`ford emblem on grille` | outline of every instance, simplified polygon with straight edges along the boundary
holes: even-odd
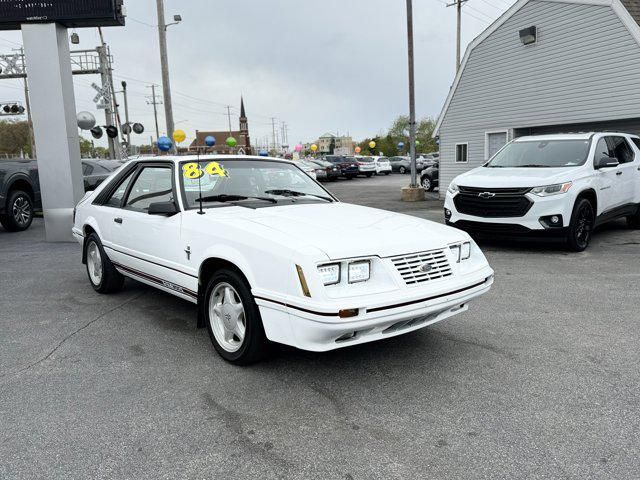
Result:
[[[485,199],[491,198],[495,196],[495,193],[489,192],[481,192],[483,193],[479,193],[478,196]]]
[[[427,272],[431,271],[433,268],[431,264],[427,263],[424,264],[420,266],[420,268],[421,271],[426,273]]]

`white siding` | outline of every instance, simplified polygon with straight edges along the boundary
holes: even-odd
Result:
[[[485,132],[509,128],[511,140],[515,128],[609,120],[640,117],[640,47],[610,6],[564,3],[533,0],[525,5],[471,52],[440,129],[441,163],[441,196],[455,176],[485,161]],[[538,28],[537,44],[523,46],[519,39],[519,30],[534,25]],[[469,164],[455,164],[455,143],[469,142]]]

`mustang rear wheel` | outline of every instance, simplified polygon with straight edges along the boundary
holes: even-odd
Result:
[[[123,287],[124,281],[124,276],[118,272],[110,260],[105,253],[99,238],[94,232],[87,237],[85,244],[85,252],[87,273],[91,284],[95,291],[106,294],[118,291]]]
[[[576,252],[584,251],[588,247],[595,224],[595,215],[593,207],[590,201],[584,198],[578,199],[574,207],[569,228],[569,232],[567,240],[567,245],[570,250]]]
[[[204,309],[207,326],[211,340],[217,352],[226,360],[235,364],[244,365],[256,362],[265,357],[268,352],[269,343],[265,335],[261,317],[258,307],[245,280],[236,271],[223,269],[214,274],[207,284],[204,300]]]

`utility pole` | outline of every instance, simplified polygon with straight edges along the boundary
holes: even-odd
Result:
[[[454,2],[446,5],[447,7],[454,6],[456,7],[457,24],[456,43],[456,73],[459,68],[461,60],[461,18],[462,4],[468,0],[455,0]]]
[[[155,122],[156,136],[156,142],[159,138],[159,129],[158,118],[157,105],[162,103],[158,100],[157,100],[155,88],[157,88],[155,84],[148,87],[152,89],[152,93],[151,98],[147,100],[147,104],[153,104]]]
[[[166,34],[168,26],[165,21],[164,0],[157,0],[157,12],[158,22],[159,42],[161,61],[162,76],[165,116],[167,135],[171,138],[174,131],[174,122],[172,104],[170,81],[168,60],[167,47],[167,41]],[[175,21],[172,25],[180,22],[182,17],[174,16]],[[171,148],[175,151],[175,145]]]
[[[31,147],[31,158],[33,159],[37,158],[36,148],[35,141],[30,101],[30,97],[27,77],[25,76],[23,79],[24,85],[25,103],[28,121],[29,133],[29,139]],[[24,49],[22,46],[20,49],[20,54],[24,57]]]
[[[416,153],[415,149],[416,131],[415,98],[414,62],[413,22],[412,13],[412,0],[406,0],[407,6],[407,21],[408,43],[408,59],[409,81],[410,125],[410,137],[409,141],[410,145],[411,171],[411,182],[410,187],[413,188],[417,187]]]
[[[131,126],[129,120],[128,98],[127,89],[127,82],[122,80],[121,86],[122,84],[123,91],[125,111],[125,120],[127,127],[126,140],[127,138],[127,148],[130,152],[131,138]]]
[[[105,120],[107,126],[112,126],[113,122],[112,103],[111,99],[112,95],[112,87],[109,82],[109,77],[107,69],[108,62],[107,61],[107,51],[104,43],[100,46],[96,48],[99,54],[100,66],[100,71],[102,88],[108,92],[106,94],[110,100],[105,103]],[[108,137],[108,141],[109,155],[111,159],[116,159],[116,153],[115,142],[113,138]]]
[[[228,118],[229,134],[230,138],[232,136],[232,132],[231,115],[231,110],[230,112],[231,106],[228,105],[226,106]]]
[[[276,140],[275,121],[276,119],[273,117],[271,118],[272,122],[272,131],[273,147],[274,151],[277,151]]]

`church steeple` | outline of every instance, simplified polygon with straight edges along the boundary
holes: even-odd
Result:
[[[240,117],[242,118],[246,118],[245,109],[242,95],[241,97],[241,106]]]
[[[248,118],[247,120],[245,109],[243,97],[241,95],[241,104],[239,121],[240,133],[240,137],[245,141],[243,142],[246,147],[246,152],[249,153],[251,152],[248,123]]]

